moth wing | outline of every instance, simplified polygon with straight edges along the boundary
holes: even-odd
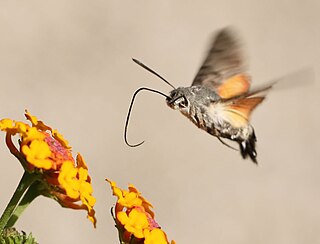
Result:
[[[216,88],[216,91],[221,98],[226,99],[234,97],[247,93],[250,87],[250,78],[248,75],[244,74],[239,74],[234,76],[233,76],[221,84]]]
[[[259,89],[257,89],[243,95],[239,95],[239,96],[226,99],[222,99],[218,102],[214,102],[209,108],[209,112],[214,113],[214,116],[217,116],[218,120],[222,122],[227,122],[231,124],[231,126],[238,128],[246,126],[249,122],[251,113],[265,98],[268,91],[272,88],[273,84],[269,85]]]
[[[236,34],[234,30],[230,28],[225,28],[219,31],[215,39],[213,39],[211,46],[205,59],[194,79],[192,85],[204,85],[215,88],[217,87],[225,81],[234,76],[245,72],[246,68],[246,65],[243,53],[243,49]]]
[[[237,128],[246,126],[248,123],[252,112],[256,107],[258,105],[266,98],[262,96],[257,96],[259,97],[254,97],[244,98],[238,99],[229,104],[227,104],[222,107],[221,114],[223,120],[229,122],[232,126]]]

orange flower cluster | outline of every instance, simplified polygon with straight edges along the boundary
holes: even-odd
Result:
[[[96,224],[95,213],[93,207],[96,201],[92,195],[93,189],[91,183],[91,179],[88,173],[88,169],[81,155],[77,155],[76,160],[72,157],[71,148],[63,136],[26,111],[25,117],[31,122],[31,126],[23,122],[19,122],[9,119],[4,119],[0,120],[0,130],[6,132],[6,143],[11,153],[18,158],[25,170],[38,176],[38,180],[42,183],[41,194],[56,200],[64,207],[75,209],[83,209],[87,211],[89,220]],[[19,146],[19,150],[12,141],[12,137],[16,135],[20,135]]]
[[[167,237],[165,232],[161,230],[159,225],[155,222],[153,210],[149,209],[153,207],[150,202],[148,202],[134,186],[130,184],[127,190],[123,190],[117,187],[115,182],[111,181],[107,179],[113,191],[113,195],[118,198],[115,208],[115,218],[116,226],[118,230],[121,243],[134,243],[157,244],[169,244]],[[171,240],[171,244],[175,244],[175,242]]]

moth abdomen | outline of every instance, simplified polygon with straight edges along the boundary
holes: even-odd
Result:
[[[249,156],[254,163],[257,164],[257,158],[256,160],[257,154],[255,148],[256,140],[257,142],[254,130],[252,130],[252,132],[247,140],[246,140],[239,142],[240,147],[240,151],[242,156],[244,159],[248,157]]]

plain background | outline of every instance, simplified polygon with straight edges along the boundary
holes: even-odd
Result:
[[[157,1],[136,0],[126,1],[35,1],[0,1],[0,116],[24,121],[24,108],[61,132],[73,147],[74,153],[81,152],[89,166],[96,197],[97,228],[93,229],[84,212],[64,209],[51,199],[39,198],[27,209],[17,224],[17,228],[32,233],[40,243],[118,243],[116,230],[109,211],[116,201],[104,179],[109,178],[124,188],[130,183],[134,184],[155,207],[156,219],[171,239],[179,243],[220,243],[229,244],[252,243],[320,243],[320,168],[319,111],[320,33],[319,18],[320,2],[295,0],[245,1],[173,1],[169,0]],[[162,97],[149,93],[140,94],[134,107],[129,130],[129,140],[133,143],[146,139],[146,144],[137,148],[128,148],[122,139],[126,114],[133,92],[143,85],[168,93],[171,88],[132,62],[131,57],[138,58],[159,72],[176,86],[189,86],[203,59],[213,32],[228,25],[236,26],[246,46],[254,86],[307,67],[313,69],[314,82],[307,82],[311,77],[298,78],[299,85],[271,92],[265,102],[254,112],[252,120],[258,139],[258,166],[241,158],[240,154],[220,144],[217,139],[198,129],[177,111],[170,110]],[[4,209],[22,174],[22,168],[5,146],[3,133],[0,151],[0,178],[1,194],[0,209]]]

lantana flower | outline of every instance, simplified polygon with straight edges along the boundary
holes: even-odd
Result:
[[[4,119],[0,120],[0,130],[6,132],[6,143],[11,153],[20,161],[26,172],[34,178],[33,187],[37,192],[33,193],[34,198],[39,195],[43,195],[47,197],[55,199],[61,206],[74,209],[82,209],[88,212],[87,218],[96,226],[95,212],[93,208],[96,200],[92,195],[93,189],[91,183],[91,179],[88,173],[88,168],[82,156],[78,153],[75,159],[72,155],[71,148],[68,143],[58,131],[51,128],[26,111],[25,116],[32,125],[22,122],[16,121],[9,119]],[[18,146],[11,140],[15,136],[19,136]]]
[[[124,190],[117,187],[116,183],[107,179],[105,180],[109,183],[113,191],[113,195],[118,198],[115,206],[113,215],[117,228],[119,232],[119,236],[120,242],[125,244],[134,243],[157,244],[169,244],[166,234],[160,227],[154,218],[154,213],[151,209],[153,207],[150,202],[146,200],[136,188],[131,184],[129,185],[128,190]],[[175,242],[171,240],[170,244],[175,244]]]

